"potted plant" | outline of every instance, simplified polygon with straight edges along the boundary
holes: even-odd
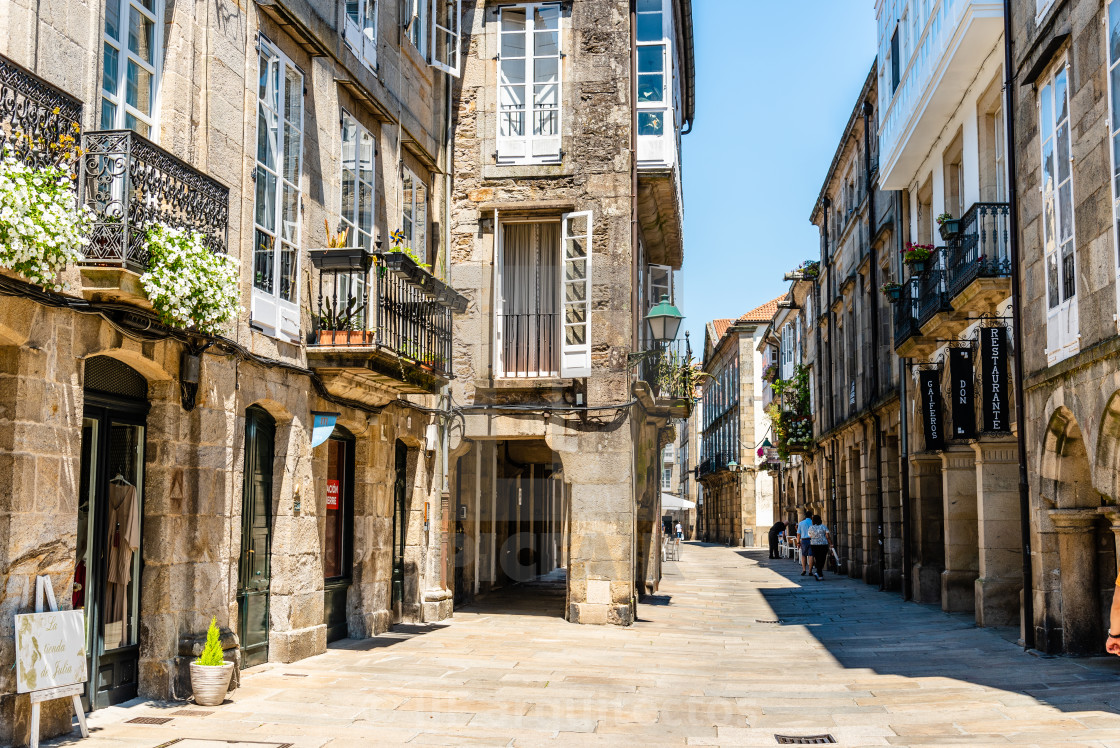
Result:
[[[802,263],[801,272],[805,279],[816,279],[819,275],[819,268],[820,264],[819,261],[813,260],[809,260]]]
[[[925,271],[925,264],[930,258],[935,250],[934,245],[925,245],[921,244],[907,243],[906,247],[903,251],[903,262],[911,267],[915,274],[919,274]]]
[[[881,287],[881,292],[893,302],[899,300],[901,293],[901,284],[893,282],[886,282]]]
[[[936,218],[939,229],[940,236],[947,241],[954,239],[960,234],[961,220],[952,218],[951,214],[947,213],[943,213]]]
[[[206,644],[199,658],[190,664],[191,682],[196,704],[204,706],[218,706],[224,701],[233,672],[234,663],[224,660],[219,630],[216,624],[216,619],[212,618],[207,634]]]

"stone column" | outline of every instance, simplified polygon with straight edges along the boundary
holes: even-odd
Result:
[[[884,439],[881,469],[884,515],[882,519],[884,532],[885,576],[884,584],[887,589],[898,590],[901,585],[902,550],[901,527],[901,507],[900,498],[898,438],[888,437]]]
[[[946,448],[941,456],[944,517],[945,568],[941,575],[941,603],[944,611],[973,611],[975,606],[975,589],[979,571],[977,504],[977,477],[974,451],[967,445],[954,444]]]
[[[1083,654],[1098,653],[1102,648],[1101,613],[1097,598],[1097,575],[1093,526],[1099,512],[1093,509],[1060,509],[1048,511],[1058,534],[1060,568],[1060,621],[1062,629],[1063,651],[1070,654]]]
[[[849,562],[847,571],[849,576],[855,578],[862,578],[865,560],[863,543],[864,529],[864,506],[863,489],[864,485],[859,453],[846,448],[844,459],[848,462],[845,473],[847,481],[846,492],[849,524],[848,531]]]
[[[1012,626],[1020,623],[1020,592],[1022,588],[1022,543],[1019,510],[1017,445],[1014,439],[1003,438],[996,440],[984,440],[973,444],[976,470],[979,576],[975,582],[975,607],[977,623],[981,626]]]
[[[910,481],[911,479],[912,526],[911,531],[915,562],[911,571],[913,595],[918,602],[936,603],[941,601],[941,573],[944,568],[944,544],[943,540],[944,508],[942,500],[941,461],[938,455],[924,454],[911,457]]]

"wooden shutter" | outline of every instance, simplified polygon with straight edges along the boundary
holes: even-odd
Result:
[[[592,252],[593,220],[591,211],[564,213],[562,220],[562,245],[561,250],[560,297],[562,301],[561,376],[566,378],[587,377],[591,372],[591,330],[590,299],[592,284]]]

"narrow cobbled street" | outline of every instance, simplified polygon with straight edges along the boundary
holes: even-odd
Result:
[[[182,748],[229,746],[226,741],[255,741],[255,746],[484,745],[777,745],[776,736],[832,735],[840,745],[920,745],[1120,746],[1120,659],[1043,658],[1027,654],[1014,644],[1010,630],[986,630],[929,606],[901,602],[898,595],[830,574],[823,583],[801,575],[793,560],[769,561],[764,551],[685,544],[681,562],[668,562],[660,593],[639,606],[640,622],[629,628],[572,625],[561,619],[562,588],[544,583],[491,596],[483,604],[458,611],[448,625],[400,628],[372,640],[343,642],[325,654],[288,665],[270,663],[243,673],[243,685],[220,708],[146,702],[100,710],[91,716],[92,736],[82,746],[163,746],[174,740]],[[138,717],[172,718],[159,725],[130,723]],[[55,740],[50,745],[79,744],[77,740]]]

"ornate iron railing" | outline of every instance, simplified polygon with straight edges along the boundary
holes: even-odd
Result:
[[[635,375],[637,380],[647,382],[654,396],[678,399],[691,399],[695,397],[695,392],[689,392],[690,387],[693,391],[698,380],[698,375],[685,373],[684,368],[693,364],[691,347],[688,340],[678,340],[636,355]]]
[[[896,349],[903,343],[919,333],[920,329],[918,322],[918,301],[919,297],[917,291],[918,278],[913,276],[902,283],[899,299],[894,302],[894,345]]]
[[[917,291],[918,327],[922,326],[940,312],[951,310],[947,286],[947,274],[945,268],[946,248],[942,247],[936,251],[925,271],[918,276]]]
[[[0,151],[7,145],[22,162],[38,167],[60,163],[73,149],[61,149],[57,146],[64,137],[73,137],[76,144],[80,136],[82,105],[78,99],[61,90],[4,56],[0,55]]]
[[[382,349],[444,377],[452,376],[452,313],[465,309],[466,299],[401,255],[371,253],[367,249],[310,250],[317,300],[309,345],[320,347]]]
[[[227,250],[229,189],[133,131],[96,131],[87,133],[82,138],[81,176],[85,202],[96,214],[84,260],[88,264],[121,266],[139,272],[146,268],[149,260],[145,237],[148,227],[156,222],[201,233],[210,250],[224,254]]]
[[[1009,248],[1010,234],[1008,203],[976,203],[962,216],[960,234],[951,244],[948,251],[948,291],[950,298],[957,296],[974,280],[981,277],[1009,277],[1011,269]]]

